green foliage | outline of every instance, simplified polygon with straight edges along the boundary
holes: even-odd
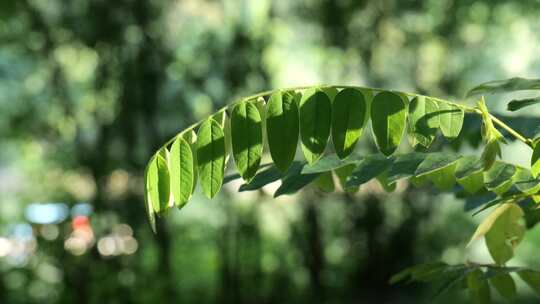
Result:
[[[409,105],[409,131],[409,141],[414,148],[418,144],[426,148],[429,147],[435,138],[436,132],[440,125],[437,113],[438,109],[437,103],[431,99],[423,96],[419,96],[412,99]]]
[[[406,104],[398,94],[391,92],[381,92],[375,96],[371,105],[371,110],[372,128],[376,144],[378,148],[384,155],[388,156],[394,153],[400,144],[405,128],[407,112]]]
[[[442,134],[449,140],[455,139],[460,133],[462,128],[464,117],[464,111],[455,105],[448,103],[438,103],[439,119],[439,123]]]
[[[231,132],[233,156],[238,170],[243,179],[248,182],[254,177],[259,167],[263,150],[261,116],[255,104],[248,102],[242,102],[235,105],[232,111],[231,118]]]
[[[190,198],[194,190],[196,181],[195,176],[195,171],[196,169],[194,165],[193,152],[189,143],[185,139],[180,136],[179,135],[173,143],[171,148],[169,160],[170,164],[169,164],[171,188],[175,202],[175,205],[180,208],[186,204]]]
[[[366,122],[367,114],[367,102],[364,96],[359,90],[348,88],[339,92],[334,99],[332,106],[332,138],[336,153],[341,160],[349,156],[352,152],[362,133],[363,128]]]
[[[355,193],[363,183],[376,179],[387,193],[396,190],[396,181],[408,179],[414,186],[424,186],[429,182],[442,191],[453,191],[457,184],[468,194],[492,192],[495,198],[480,205],[476,213],[497,206],[479,226],[469,242],[484,237],[488,249],[498,268],[484,270],[485,266],[465,265],[451,266],[441,263],[435,263],[405,270],[392,278],[393,283],[408,278],[413,281],[441,280],[436,296],[461,285],[468,288],[473,300],[478,303],[487,303],[491,300],[490,284],[504,297],[509,299],[515,296],[515,284],[507,272],[499,273],[505,263],[513,257],[515,248],[523,237],[525,230],[523,218],[528,210],[517,205],[524,199],[536,197],[540,189],[538,151],[535,145],[530,170],[497,160],[504,138],[494,125],[505,128],[510,134],[530,145],[532,141],[524,138],[489,113],[483,98],[477,103],[477,108],[469,108],[440,99],[413,94],[358,87],[321,86],[271,91],[248,97],[222,109],[208,119],[189,128],[164,145],[150,160],[146,173],[146,205],[151,225],[155,225],[154,214],[160,214],[172,206],[172,197],[178,207],[182,207],[192,195],[198,174],[203,193],[210,198],[216,195],[223,182],[242,177],[246,183],[240,186],[239,191],[254,191],[279,180],[281,184],[273,197],[292,194],[312,184],[324,192],[336,191],[335,176],[344,191]],[[486,145],[480,158],[447,152],[420,152],[396,153],[406,129],[412,146],[430,147],[439,128],[445,138],[452,141],[459,136],[463,127],[465,112],[481,115],[482,133]],[[369,118],[371,122],[373,138],[380,153],[368,155],[354,151]],[[239,174],[224,178],[230,146]],[[264,133],[267,137],[268,147],[273,162],[262,166]],[[299,137],[305,161],[294,161]],[[335,151],[326,150],[330,133]],[[522,273],[530,281],[535,281],[535,274]],[[490,90],[499,91],[503,89],[489,84]],[[475,91],[487,91],[486,86]],[[519,88],[522,84],[505,87]],[[409,104],[408,95],[413,97]]]
[[[300,126],[300,134],[302,150],[308,163],[312,164],[321,158],[327,144],[330,133],[331,123],[331,113],[332,109],[331,102],[327,94],[319,89],[310,89],[302,97],[299,108]],[[284,132],[290,132],[288,129]]]
[[[267,105],[266,116],[266,125],[269,150],[273,161],[282,172],[286,172],[293,161],[296,152],[299,134],[299,115],[298,111],[299,95],[289,91],[285,92],[277,91],[271,95]]]
[[[211,118],[202,123],[199,129],[197,137],[197,149],[198,169],[200,176],[200,180],[203,192],[208,198],[213,198],[221,188],[225,169],[226,148],[225,141],[225,135],[222,127],[218,122]]]

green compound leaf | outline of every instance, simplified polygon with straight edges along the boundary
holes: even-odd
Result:
[[[220,124],[211,118],[203,122],[198,130],[197,143],[197,155],[200,180],[203,192],[208,198],[213,198],[221,188],[224,174],[226,153],[225,138],[224,132]]]
[[[194,189],[195,180],[195,165],[193,157],[193,153],[190,144],[185,139],[180,136],[178,136],[172,145],[169,160],[169,164],[171,187],[175,203],[178,208],[182,208],[188,201],[190,199]]]
[[[409,126],[408,130],[409,134],[409,141],[413,147],[420,145],[427,148],[429,147],[435,138],[436,133],[439,126],[439,120],[437,116],[438,108],[437,104],[431,99],[423,96],[419,96],[412,99],[409,105]]]
[[[504,265],[509,260],[513,257],[514,250],[521,241],[525,232],[525,228],[521,220],[524,214],[521,208],[516,204],[512,203],[508,203],[501,206],[494,211],[494,213],[499,211],[499,215],[495,219],[489,230],[485,235],[485,239],[488,250],[496,263],[500,265]]]
[[[242,102],[235,105],[232,111],[231,118],[231,131],[233,156],[238,170],[243,179],[248,183],[255,175],[259,167],[263,150],[262,131],[261,117],[257,106],[252,103],[246,102]]]
[[[315,163],[322,155],[327,144],[330,133],[331,123],[331,103],[327,94],[320,90],[314,89],[310,89],[305,93],[300,102],[299,116],[300,118],[300,134],[302,145],[302,150],[305,157],[309,164]]]
[[[297,147],[299,135],[299,117],[297,101],[300,95],[293,92],[277,92],[272,94],[268,102],[266,113],[266,124],[268,143],[271,156],[277,168],[285,173],[292,163],[294,159]]]
[[[272,166],[261,171],[248,183],[241,185],[238,192],[257,190],[267,185],[280,179],[284,175],[276,166]]]
[[[371,155],[366,157],[363,161],[359,163],[357,167],[353,170],[351,174],[348,178],[346,182],[346,188],[358,187],[359,186],[382,174],[384,172],[389,169],[393,162],[392,158],[388,158],[381,155]]]
[[[534,98],[530,98],[518,100],[514,100],[510,101],[507,105],[507,110],[512,111],[516,111],[525,107],[540,103],[540,97],[536,97]]]
[[[170,200],[170,180],[169,171],[166,158],[162,156],[167,154],[165,150],[160,150],[153,158],[149,164],[146,179],[146,184],[148,196],[148,199],[154,213],[159,215],[168,209]],[[165,153],[160,152],[165,151]]]
[[[538,177],[540,173],[540,142],[537,141],[535,144],[533,152],[531,159],[531,172],[534,177]]]
[[[464,111],[455,105],[441,102],[442,103],[438,103],[439,122],[441,131],[445,138],[452,140],[458,137],[461,131],[463,125],[464,117]]]
[[[394,153],[400,144],[406,124],[407,110],[405,103],[401,96],[392,92],[385,91],[377,94],[374,98],[371,107],[372,130],[377,147],[384,155],[388,156]]]
[[[517,293],[516,289],[516,285],[512,277],[507,273],[498,273],[492,277],[490,277],[489,281],[491,284],[497,291],[500,295],[509,301],[511,301],[515,298]]]
[[[341,160],[347,157],[351,154],[361,135],[366,121],[367,103],[362,93],[355,89],[344,89],[336,95],[332,107],[332,138],[336,153]]]
[[[467,285],[472,302],[476,304],[491,304],[491,295],[489,286],[488,282],[484,277],[484,273],[480,269],[476,269],[467,275]]]
[[[519,91],[524,90],[536,90],[540,89],[540,79],[529,79],[516,77],[512,78],[503,80],[490,81],[479,85],[470,90],[467,94],[468,98],[470,96],[485,94],[491,94],[498,93]]]

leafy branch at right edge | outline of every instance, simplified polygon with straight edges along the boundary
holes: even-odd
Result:
[[[468,289],[471,299],[475,303],[491,303],[492,299],[491,289],[495,289],[501,298],[512,303],[517,297],[517,288],[512,274],[516,274],[522,280],[535,292],[540,296],[540,272],[522,267],[510,267],[506,263],[513,258],[515,249],[522,240],[527,230],[526,219],[527,213],[539,212],[540,194],[540,185],[537,178],[540,173],[540,137],[526,138],[488,112],[483,95],[478,102],[475,110],[482,118],[482,136],[485,146],[481,156],[483,170],[495,171],[494,180],[499,180],[493,190],[498,196],[483,206],[476,214],[489,208],[494,208],[477,228],[467,246],[483,237],[486,246],[493,260],[492,264],[481,264],[470,261],[457,265],[451,265],[440,262],[427,263],[410,267],[394,275],[389,282],[393,284],[399,282],[432,282],[439,285],[432,296],[437,297],[451,290],[458,289]],[[495,167],[497,157],[501,158],[501,145],[506,143],[504,137],[495,126],[494,122],[510,134],[533,149],[530,171],[517,169],[502,165]],[[467,96],[527,90],[540,90],[540,80],[513,78],[508,80],[494,81],[482,84],[472,89]],[[539,103],[540,96],[518,100],[514,99],[508,103],[508,110],[515,111]]]

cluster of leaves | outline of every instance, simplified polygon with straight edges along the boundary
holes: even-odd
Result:
[[[356,192],[363,183],[376,179],[386,191],[394,191],[397,180],[408,179],[414,186],[421,186],[429,182],[442,191],[452,191],[458,194],[474,195],[492,193],[493,199],[482,203],[477,213],[495,206],[491,214],[482,222],[473,236],[471,242],[483,237],[495,264],[484,271],[482,267],[469,265],[451,266],[440,264],[429,266],[429,278],[441,274],[451,274],[453,284],[468,286],[473,298],[483,301],[489,298],[489,283],[502,293],[516,288],[504,265],[513,257],[514,250],[525,234],[524,215],[540,203],[540,146],[537,140],[525,138],[489,113],[483,96],[474,108],[423,95],[370,88],[345,86],[316,86],[270,91],[247,97],[223,108],[215,114],[183,131],[166,143],[149,161],[145,174],[145,190],[146,206],[151,225],[155,229],[155,215],[160,215],[174,207],[181,208],[189,201],[198,182],[205,196],[213,198],[225,182],[241,177],[245,182],[238,191],[256,190],[272,182],[281,180],[281,184],[273,196],[295,193],[313,182],[324,191],[334,191],[336,179],[347,192]],[[458,137],[463,125],[465,112],[479,115],[482,120],[482,135],[485,145],[481,158],[442,152],[426,152],[439,132],[450,141]],[[498,160],[501,154],[501,147],[506,141],[495,125],[502,127],[511,135],[524,142],[534,149],[530,170]],[[530,89],[537,89],[539,80],[514,79],[483,84],[471,90],[471,94]],[[379,153],[371,155],[360,155],[355,148],[368,122],[371,124],[372,136]],[[420,281],[425,279],[425,268],[407,269],[393,278],[396,282],[407,276]],[[535,288],[539,288],[538,273],[519,270],[517,273]],[[395,154],[405,134],[415,153]],[[225,171],[231,154],[239,174],[225,177]],[[513,100],[509,108],[516,109],[531,105],[535,102]],[[260,165],[265,148],[269,153],[273,163]],[[300,145],[304,161],[296,160],[297,146]],[[506,271],[504,275],[499,275],[497,271]]]
[[[392,277],[390,281],[392,284],[400,282],[429,282],[437,284],[438,286],[433,294],[434,298],[452,290],[468,289],[470,296],[474,303],[491,303],[491,288],[495,289],[500,296],[509,301],[515,301],[517,296],[517,288],[512,273],[516,274],[533,290],[540,295],[540,272],[520,267],[507,267],[495,265],[464,264],[454,265],[450,265],[440,262],[432,262],[407,268]]]
[[[259,171],[264,146],[267,146],[276,168],[285,175],[290,175],[289,169],[293,163],[299,141],[305,159],[309,165],[315,165],[323,156],[331,136],[334,151],[338,159],[352,161],[351,155],[366,125],[370,120],[374,140],[385,162],[391,162],[391,156],[397,149],[406,130],[411,144],[415,146],[429,147],[435,138],[438,128],[446,138],[452,140],[459,135],[463,123],[464,107],[442,100],[419,95],[365,88],[344,88],[340,91],[334,86],[277,91],[247,98],[221,110],[207,119],[180,133],[157,152],[150,161],[145,172],[147,208],[151,220],[155,214],[161,214],[173,206],[183,207],[190,198],[198,180],[204,194],[211,199],[221,188],[229,155],[233,158],[240,176],[249,184]],[[414,96],[409,102],[408,94]],[[264,95],[270,95],[267,102]]]

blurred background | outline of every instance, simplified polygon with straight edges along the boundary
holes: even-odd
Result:
[[[514,76],[535,77],[540,73],[540,1],[406,0],[302,0],[298,1],[198,0],[0,0],[0,303],[446,303],[467,300],[466,294],[458,291],[432,301],[433,285],[388,285],[390,275],[412,264],[441,260],[450,263],[490,261],[482,242],[464,248],[479,219],[464,211],[468,204],[451,194],[439,194],[428,186],[417,190],[402,182],[393,193],[384,193],[378,184],[368,184],[355,194],[323,194],[315,188],[274,200],[270,197],[275,184],[256,192],[236,193],[240,181],[230,182],[216,199],[209,201],[198,194],[181,212],[175,211],[158,223],[158,234],[153,236],[145,216],[142,173],[149,157],[168,138],[237,97],[272,88],[311,84],[355,84],[411,91],[460,100],[468,88],[480,82]],[[540,268],[537,249],[540,244],[540,231],[532,226],[511,264]],[[467,118],[464,134],[451,146],[463,153],[478,153],[479,122]],[[530,153],[521,143],[510,143],[503,153],[505,159],[527,166]],[[529,110],[528,116],[506,117],[512,125],[530,135],[539,122]],[[527,287],[518,285],[522,303],[538,301]],[[370,136],[364,136],[359,151],[375,151]],[[496,111],[504,111],[504,103],[490,97],[487,105]],[[449,145],[440,138],[434,149]]]

